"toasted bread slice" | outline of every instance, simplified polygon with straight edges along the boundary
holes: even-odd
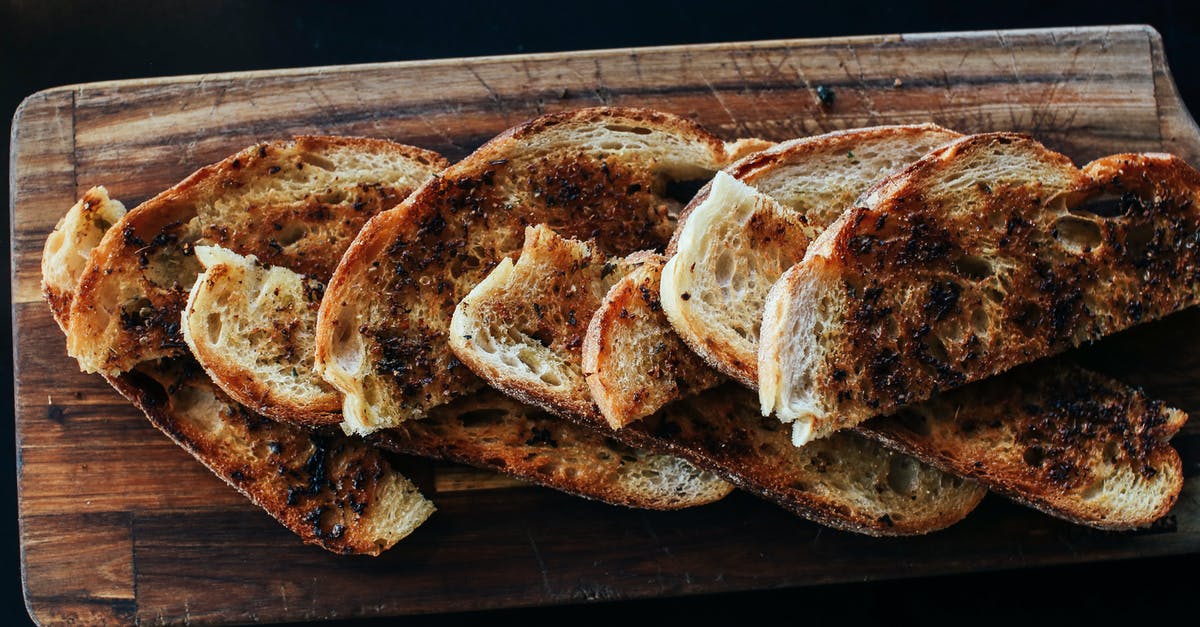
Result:
[[[702,391],[720,383],[725,378],[705,365],[702,358],[687,348],[666,321],[659,298],[659,281],[666,257],[651,253],[641,259],[642,263],[611,287],[590,320],[582,351],[582,369],[592,397],[601,415],[613,429],[619,429],[633,421],[652,414],[672,400]]]
[[[1120,155],[1102,159],[1081,172],[1066,158],[1021,135],[996,133],[967,137],[932,152],[903,171],[880,182],[814,242],[803,261],[786,272],[767,298],[758,357],[761,410],[793,424],[793,440],[799,444],[958,386],[1192,305],[1200,291],[1200,249],[1192,241],[1200,226],[1200,173],[1169,155]]]
[[[844,131],[789,141],[736,162],[717,176],[686,209],[668,250],[669,260],[661,284],[663,307],[670,322],[687,344],[718,370],[752,388],[758,387],[757,360],[759,329],[767,293],[782,273],[804,257],[808,244],[874,182],[961,135],[933,124],[909,126],[886,126]]]
[[[449,330],[449,346],[464,364],[494,387],[522,401],[556,413],[600,419],[600,413],[593,402],[582,370],[581,351],[587,326],[609,288],[638,263],[639,253],[627,259],[605,255],[594,244],[563,238],[543,224],[527,228],[524,246],[516,263],[505,257],[455,308]]]
[[[237,402],[273,420],[313,425],[340,423],[341,396],[313,371],[316,314],[324,288],[322,282],[281,267],[266,267],[253,256],[245,257],[224,248],[213,246],[194,246],[194,254],[204,269],[193,286],[182,316],[183,336],[195,357],[214,381]]]
[[[344,256],[321,304],[317,334],[316,369],[344,395],[343,413],[347,430],[365,433],[425,415],[432,408],[482,387],[482,382],[458,362],[445,341],[456,304],[504,258],[519,253],[526,225],[545,223],[567,237],[597,238],[606,254],[620,255],[666,245],[680,203],[670,197],[670,182],[706,178],[744,152],[766,145],[760,141],[724,142],[692,122],[674,115],[639,109],[597,108],[547,115],[504,132],[434,179],[395,209],[373,218]]]
[[[109,228],[125,215],[126,209],[121,202],[111,199],[105,187],[100,186],[89,189],[58,223],[48,238],[44,247],[42,261],[42,284],[43,296],[51,308],[54,319],[65,333],[68,327],[71,303],[80,278],[91,254]]]
[[[201,368],[189,357],[143,362],[134,371],[106,379],[157,427],[216,474],[307,542],[336,553],[377,555],[410,534],[431,515],[435,508],[408,479],[391,467],[383,452],[333,429],[315,431],[262,418],[228,398],[205,377]]]
[[[1051,360],[1023,366],[1001,375],[947,392],[888,417],[872,419],[858,426],[862,432],[948,471],[971,478],[1019,502],[1076,523],[1104,529],[1127,529],[1145,526],[1167,514],[1176,501],[1184,482],[1180,457],[1168,442],[1187,419],[1187,415],[1139,392],[1060,360]]]
[[[753,392],[731,382],[668,405],[660,412],[616,432],[625,442],[638,442],[675,453],[703,468],[709,468],[739,486],[800,516],[837,529],[875,536],[903,536],[924,534],[947,527],[968,515],[985,495],[986,489],[974,482],[938,470],[849,431],[800,449],[790,445],[788,429],[777,420],[757,415]]]
[[[232,402],[208,381],[194,361],[187,357],[142,363],[136,371],[105,379],[144,412],[149,420],[216,474],[306,541],[335,552],[376,555],[412,532],[433,512],[433,505],[422,497],[407,479],[393,469],[380,452],[337,432],[320,433],[271,422]],[[43,280],[51,310],[60,327],[66,329],[76,287],[69,282],[103,236],[104,229],[119,219],[120,203],[108,199],[102,188],[94,188],[68,213],[48,239],[43,262]]]
[[[486,389],[437,408],[426,419],[410,421],[394,428],[377,432],[369,438],[375,444],[394,451],[442,459],[498,471],[517,478],[583,497],[617,505],[664,510],[697,506],[718,500],[729,494],[734,487],[714,474],[673,456],[656,454],[624,445],[602,435],[506,397],[495,390]]]
[[[752,394],[737,388],[702,397],[682,410],[670,405],[654,416],[610,433],[625,444],[682,457],[798,514],[838,528],[876,535],[907,535],[934,531],[962,518],[976,505],[985,490],[926,466],[906,456],[887,453],[880,446],[853,434],[817,448],[801,450],[788,446],[786,431],[778,421],[757,416]],[[662,262],[660,257],[636,253],[625,259],[605,257],[593,244],[561,238],[543,225],[528,228],[525,246],[515,265],[506,258],[462,300],[451,321],[450,344],[461,360],[493,386],[521,400],[603,432],[607,429],[583,375],[581,344],[583,320],[593,315],[613,277],[640,263],[638,270]],[[904,468],[908,489],[889,489],[887,475],[893,464]],[[656,344],[621,348],[647,353],[646,362],[659,360]],[[676,338],[671,348],[678,356],[689,354]],[[693,364],[709,377],[716,375],[698,362]],[[664,320],[656,328],[669,333]]]
[[[338,258],[329,248],[345,247],[370,216],[393,206],[444,164],[440,155],[382,140],[326,137],[299,137],[292,141],[260,144],[203,169],[127,213],[101,241],[81,275],[77,300],[73,303],[68,331],[68,350],[85,371],[116,375],[143,361],[186,354],[187,350],[180,331],[180,315],[200,267],[191,252],[195,244],[214,244],[323,280],[331,274]]]

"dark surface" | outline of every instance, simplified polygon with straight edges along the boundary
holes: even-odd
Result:
[[[1196,112],[1200,107],[1200,18],[1193,2],[1153,0],[1102,6],[1094,2],[935,2],[918,9],[876,1],[768,8],[761,5],[744,14],[730,12],[731,3],[686,2],[609,4],[533,3],[526,7],[477,3],[358,3],[351,8],[306,2],[280,3],[219,1],[178,3],[143,2],[92,3],[10,0],[0,5],[0,104],[10,118],[21,98],[37,90],[62,84],[100,80],[285,67],[630,46],[863,34],[1149,22],[1161,32],[1183,100]],[[586,618],[622,620],[652,612],[705,623],[746,623],[775,616],[790,622],[837,620],[898,624],[1084,621],[1103,624],[1192,614],[1192,575],[1200,560],[1194,556],[1059,568],[691,598],[496,612],[488,615],[429,617],[429,625],[498,620],[541,621]],[[5,431],[0,447],[9,452],[3,465],[5,516],[0,608],[15,619],[27,620],[20,592],[11,429]],[[10,334],[3,334],[3,351],[11,351]]]

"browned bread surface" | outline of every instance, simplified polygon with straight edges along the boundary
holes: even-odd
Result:
[[[580,496],[617,505],[654,509],[674,509],[697,506],[724,498],[734,488],[712,473],[673,456],[650,453],[620,443],[593,430],[566,421],[488,388],[435,409],[426,419],[408,421],[399,426],[371,434],[372,443],[394,451],[437,458],[501,472],[517,478]]]
[[[731,482],[802,517],[838,529],[877,536],[918,535],[938,530],[959,521],[972,511],[987,491],[974,482],[943,472],[848,431],[801,448],[791,446],[786,426],[774,418],[758,416],[753,393],[731,382],[667,405],[662,411],[615,432],[622,440],[673,453],[720,474]]]
[[[394,210],[379,215],[364,228],[339,265],[322,304],[318,326],[317,367],[345,396],[343,412],[348,428],[363,433],[425,415],[430,409],[483,385],[447,348],[447,332],[454,307],[498,262],[519,252],[526,225],[545,223],[565,237],[597,240],[603,253],[617,255],[665,246],[680,202],[670,197],[670,182],[702,179],[760,142],[727,144],[685,118],[642,109],[597,108],[547,115],[504,132],[430,182]]]
[[[1022,135],[995,133],[964,138],[937,150],[880,183],[815,241],[803,262],[789,270],[773,288],[765,311],[759,357],[761,407],[794,424],[794,439],[798,444],[946,390],[1193,305],[1200,285],[1200,201],[1200,173],[1170,155],[1115,155],[1078,170],[1065,158]]]
[[[1187,419],[1187,415],[1132,389],[1061,360],[1050,360],[1019,367],[999,376],[944,393],[889,417],[875,418],[860,425],[858,430],[945,470],[976,480],[994,491],[1058,517],[1102,529],[1128,529],[1147,525],[1168,513],[1182,489],[1183,475],[1179,454],[1167,443]]]
[[[403,476],[393,470],[379,452],[336,432],[314,432],[268,421],[231,401],[207,379],[193,359],[186,357],[145,362],[135,371],[104,377],[156,426],[216,474],[309,543],[340,553],[377,554],[412,532],[434,509]],[[102,188],[94,188],[72,209],[48,239],[43,264],[43,277],[52,314],[64,330],[75,293],[79,259],[89,259],[103,235],[119,215],[120,204],[108,199]]]
[[[80,279],[79,294],[69,318],[68,349],[86,371],[116,375],[143,361],[186,354],[179,322],[188,292],[200,268],[191,252],[194,244],[215,244],[325,281],[340,256],[329,249],[346,246],[369,217],[396,204],[422,181],[409,179],[407,171],[386,167],[393,162],[425,161],[435,168],[444,162],[437,154],[373,138],[299,137],[293,140],[259,144],[203,169],[127,213],[100,243]]]
[[[582,369],[593,400],[609,426],[616,429],[655,412],[672,400],[704,390],[720,383],[724,379],[718,373],[707,367],[702,358],[688,349],[670,326],[663,312],[659,294],[659,281],[666,257],[656,254],[643,256],[642,263],[612,286],[591,318],[583,344]]]
[[[209,381],[197,363],[186,357],[140,364],[134,371],[106,379],[157,427],[217,475],[307,542],[336,553],[377,555],[411,533],[435,510],[408,480],[393,469],[381,451],[335,430],[311,430],[272,421],[252,412],[229,399]]]
[[[633,262],[653,263],[662,259],[638,253],[625,260],[613,260],[599,253],[592,244],[561,238],[542,225],[528,229],[525,247],[515,265],[506,258],[459,304],[452,321],[450,343],[459,357],[492,385],[514,397],[601,432],[625,444],[683,458],[807,518],[842,529],[875,535],[910,535],[937,530],[962,518],[975,506],[984,491],[905,456],[897,456],[859,436],[851,435],[811,448],[797,449],[789,445],[785,428],[777,420],[758,417],[751,392],[736,388],[664,408],[661,414],[610,432],[584,382],[580,341],[583,316],[592,316],[606,287]],[[624,350],[652,352],[654,346],[634,345]],[[675,350],[688,354],[676,339]],[[662,356],[650,354],[647,361],[655,361]],[[667,330],[664,319],[655,328]]]
[[[669,260],[662,282],[662,304],[672,325],[688,345],[718,370],[753,389],[757,387],[757,355],[759,331],[767,292],[783,272],[803,258],[809,243],[876,181],[916,160],[934,148],[962,136],[932,124],[853,129],[787,141],[742,159],[724,169],[684,210],[668,250]]]

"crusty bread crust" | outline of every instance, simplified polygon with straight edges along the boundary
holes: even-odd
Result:
[[[504,132],[421,188],[396,209],[373,218],[346,253],[330,283],[319,314],[316,368],[345,396],[343,412],[348,430],[364,433],[424,415],[430,409],[481,387],[481,382],[446,349],[447,332],[454,307],[498,262],[519,252],[526,225],[546,223],[563,236],[596,240],[605,254],[625,255],[636,250],[662,248],[673,229],[673,210],[681,204],[668,196],[668,181],[704,178],[761,141],[727,144],[685,118],[649,110],[608,107],[549,114]]]
[[[943,394],[888,417],[876,418],[859,425],[859,431],[949,472],[974,479],[997,493],[1065,520],[1102,529],[1128,529],[1146,526],[1170,512],[1184,483],[1180,455],[1167,443],[1187,419],[1187,415],[1132,389],[1061,360],[1050,360],[1019,367],[1010,372]]]
[[[190,252],[195,243],[213,243],[323,280],[331,274],[338,256],[329,254],[330,240],[347,243],[371,215],[397,204],[429,174],[414,179],[408,170],[397,176],[392,169],[380,167],[378,161],[421,162],[436,170],[446,162],[435,153],[376,139],[306,136],[289,141],[259,144],[203,169],[127,213],[104,237],[81,276],[68,330],[68,350],[85,371],[115,375],[147,360],[186,354],[179,322],[188,291],[200,269]]]
[[[1200,288],[1200,248],[1189,244],[1200,225],[1200,175],[1180,159],[1164,155],[1116,155],[1078,171],[1067,159],[1025,136],[995,132],[961,139],[934,152],[876,186],[813,243],[804,261],[785,273],[768,298],[759,357],[760,399],[764,410],[794,423],[797,444],[957,386],[1195,304]]]
[[[644,256],[642,263],[612,286],[591,318],[582,348],[582,369],[592,397],[605,421],[614,429],[619,429],[631,422],[652,414],[672,400],[713,387],[724,379],[706,365],[701,357],[688,349],[670,326],[663,312],[658,286],[666,257],[657,254]]]
[[[702,470],[677,457],[651,453],[624,445],[603,435],[507,397],[494,390],[484,390],[435,409],[429,417],[372,434],[369,441],[388,450],[447,460],[504,473],[513,477],[579,496],[615,505],[649,509],[668,510],[698,506],[721,499],[734,488],[707,470]]]

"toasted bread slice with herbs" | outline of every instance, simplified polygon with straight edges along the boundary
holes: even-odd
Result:
[[[759,350],[759,387],[762,410],[792,424],[797,445],[950,389],[1194,304],[1200,289],[1200,249],[1193,240],[1200,227],[1200,173],[1169,154],[1118,155],[1101,159],[1081,171],[1065,157],[1020,134],[994,133],[963,138],[936,150],[899,173],[881,181],[811,244],[804,260],[786,272],[767,298]]]
[[[909,126],[888,126],[849,130],[789,141],[743,159],[725,169],[686,209],[668,250],[669,260],[663,275],[661,296],[666,317],[688,345],[718,370],[752,388],[757,388],[757,358],[759,329],[767,293],[782,273],[802,259],[809,244],[873,183],[961,135],[933,124]]]
[[[369,217],[396,204],[446,163],[434,153],[382,140],[332,137],[299,137],[293,140],[260,144],[200,170],[177,185],[129,211],[105,236],[82,272],[68,327],[68,350],[85,371],[117,375],[144,361],[187,354],[181,331],[180,316],[200,267],[192,252],[196,244],[215,244],[324,281],[332,272],[340,253]]]
[[[204,376],[202,370],[190,357],[145,361],[133,371],[105,378],[146,415],[149,420],[223,480],[232,485],[305,541],[334,552],[376,555],[409,534],[429,516],[434,508],[404,476],[394,470],[380,452],[336,431],[316,432],[265,420],[229,399]],[[119,221],[120,203],[109,199],[102,188],[94,188],[68,213],[48,239],[43,258],[43,281],[47,300],[60,327],[67,329],[81,260],[87,260],[109,226]]]
[[[759,140],[726,143],[685,118],[649,110],[608,107],[549,114],[504,132],[421,188],[397,208],[377,216],[361,232],[340,263],[323,300],[318,321],[316,368],[344,396],[343,413],[346,429],[363,434],[426,415],[429,410],[482,387],[483,383],[458,361],[446,344],[450,321],[457,303],[503,259],[518,254],[527,225],[546,223],[566,237],[596,238],[605,254],[618,255],[666,246],[681,202],[671,197],[674,182],[704,179],[745,152],[767,145]]]
[[[1168,442],[1187,419],[1186,414],[1125,386],[1059,359],[1022,366],[1007,373],[938,395],[928,401],[907,407],[890,417],[874,418],[858,426],[860,431],[945,470],[976,480],[996,492],[1065,520],[1102,529],[1127,529],[1145,526],[1166,515],[1178,498],[1183,482],[1181,459]],[[825,440],[814,440],[802,449]]]
[[[454,310],[449,341],[459,359],[493,386],[518,399],[597,430],[629,445],[681,457],[806,518],[842,529],[875,535],[910,535],[937,530],[964,517],[982,497],[984,489],[935,470],[907,456],[887,452],[879,445],[853,434],[811,449],[790,447],[785,429],[778,421],[757,416],[752,394],[736,387],[664,408],[659,414],[610,432],[589,392],[582,361],[583,320],[594,315],[608,287],[620,273],[662,262],[657,256],[636,253],[624,259],[606,257],[592,244],[560,237],[543,225],[528,228],[525,245],[516,263],[504,259]],[[644,343],[619,347],[645,356],[646,362],[657,362],[657,345]],[[687,355],[686,349],[675,339],[674,354]],[[717,376],[697,361],[693,364],[709,377]]]
[[[372,434],[369,441],[388,450],[453,461],[498,472],[575,495],[612,504],[649,509],[670,510],[709,504],[726,496],[734,489],[719,476],[672,455],[656,454],[620,443],[596,431],[572,423],[487,388],[433,410],[428,417]]]
[[[341,396],[313,371],[314,339],[316,312],[325,287],[320,281],[278,266],[266,267],[253,256],[245,257],[225,248],[214,246],[194,246],[194,254],[204,269],[195,282],[182,315],[183,336],[192,353],[214,381],[237,402],[275,420],[313,425],[340,424]]]
[[[631,422],[652,414],[671,401],[712,387],[724,380],[723,376],[707,366],[702,358],[688,348],[667,322],[659,298],[660,275],[667,258],[656,253],[642,256],[641,263],[609,289],[591,319],[583,343],[581,367],[590,392],[599,412],[611,428],[619,429]]]

